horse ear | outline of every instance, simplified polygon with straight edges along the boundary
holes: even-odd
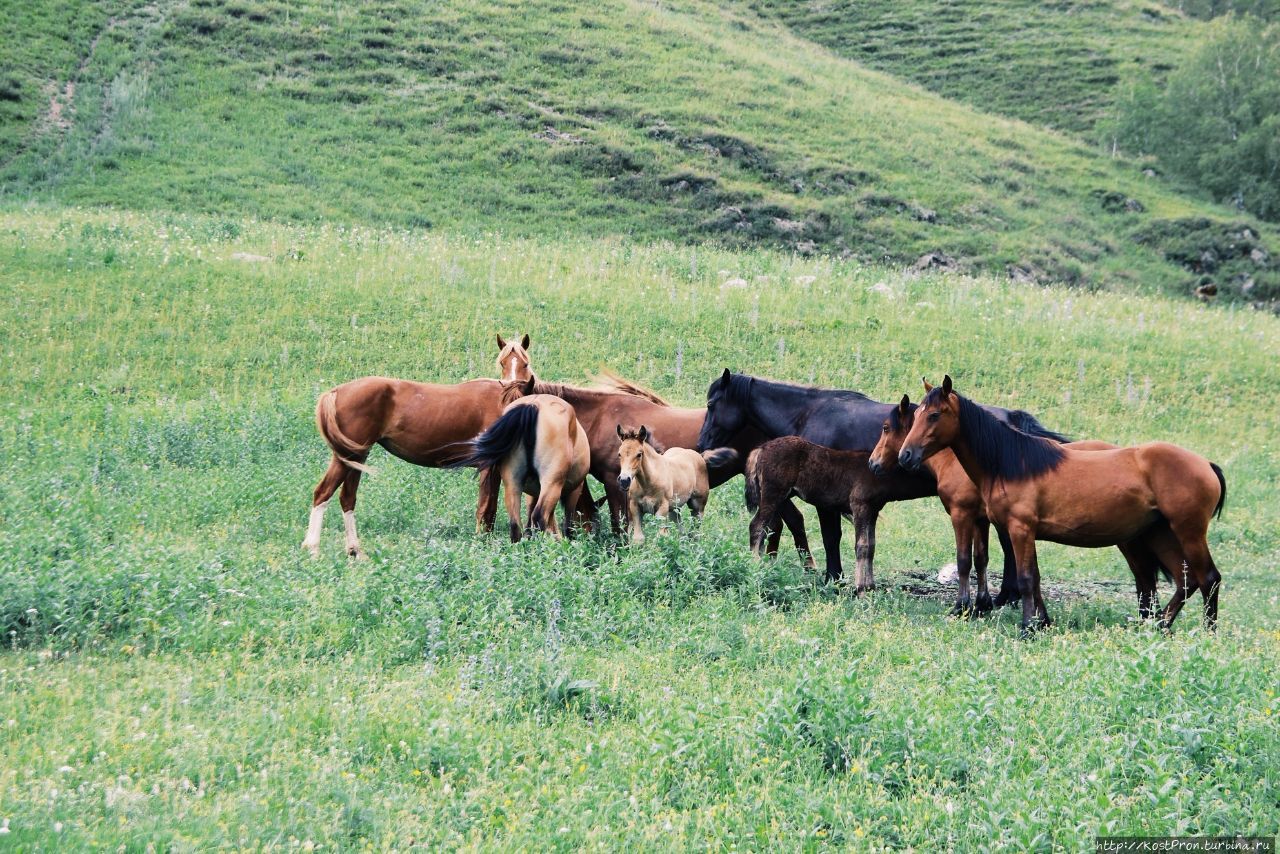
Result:
[[[506,342],[503,338],[500,333],[497,333],[495,337],[499,348],[501,349],[506,347]]]
[[[727,389],[731,380],[731,373],[730,369],[726,367],[721,377],[720,383],[722,387]]]
[[[899,410],[904,417],[909,411],[910,402],[908,394],[904,394],[899,404]]]
[[[528,350],[530,343],[530,337],[526,332],[522,338],[521,345],[522,349]]]
[[[649,432],[646,426],[641,425],[638,432],[638,438],[643,442],[648,440],[650,436]]]
[[[625,438],[623,429],[620,423],[616,427],[619,438]]]
[[[531,374],[527,381],[526,381],[522,387],[525,396],[534,394],[535,386],[535,377]]]
[[[945,395],[950,395],[953,391],[953,386],[951,377],[948,375],[944,375],[944,378],[942,388]]]
[[[934,386],[928,382],[928,380],[922,377],[922,382],[924,386],[926,393],[927,393],[933,390]]]

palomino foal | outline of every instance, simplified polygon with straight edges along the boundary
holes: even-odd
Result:
[[[636,430],[625,430],[619,424],[616,429],[621,442],[618,454],[620,465],[618,484],[628,498],[628,521],[632,542],[641,544],[645,539],[642,526],[643,514],[654,514],[663,518],[674,520],[679,509],[687,505],[695,518],[700,518],[706,505],[710,489],[708,469],[730,463],[737,458],[737,452],[731,448],[719,448],[701,453],[685,448],[670,448],[663,452],[653,445],[649,430],[643,424]]]

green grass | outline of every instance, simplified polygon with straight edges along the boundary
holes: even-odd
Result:
[[[1159,79],[1174,66],[1201,37],[1202,27],[1173,9],[1173,5],[1143,0],[1090,0],[1050,3],[1022,0],[963,5],[945,0],[807,2],[803,0],[748,0],[747,6],[779,20],[799,34],[863,64],[919,84],[946,97],[987,111],[1074,133],[1087,134],[1112,106],[1115,88],[1132,81],[1136,73],[1146,72]]]
[[[73,120],[66,129],[10,119],[0,154],[0,195],[8,201],[195,211],[241,220],[340,221],[462,233],[549,238],[564,235],[758,246],[900,264],[940,250],[966,269],[1093,288],[1188,295],[1199,279],[1202,254],[1213,246],[1217,259],[1208,271],[1225,297],[1236,298],[1252,277],[1251,299],[1267,303],[1280,298],[1280,265],[1248,258],[1257,245],[1280,259],[1278,232],[1194,197],[1189,191],[1074,139],[964,106],[851,61],[767,17],[703,0],[664,3],[612,0],[585,8],[548,0],[518,5],[494,0],[462,4],[399,0],[360,4],[226,0],[137,5],[122,0],[95,5],[111,16],[87,47],[85,33],[68,48],[81,51]],[[12,45],[35,43],[53,10],[36,3],[13,10],[4,63],[20,69],[23,91],[62,85],[68,60],[31,66]],[[1053,21],[1071,20],[1056,43],[1115,20],[1091,5],[1095,17],[1046,12],[1042,41],[1053,41]],[[1054,90],[1043,102],[1072,101]],[[1041,62],[1062,65],[1046,48]]]
[[[1280,551],[1274,391],[1279,321],[1268,314],[1159,298],[1019,286],[988,278],[918,277],[821,257],[567,236],[557,241],[328,225],[289,226],[229,218],[37,208],[0,213],[0,554],[0,821],[3,847],[343,848],[840,847],[1082,849],[1098,834],[1273,834],[1280,821],[1280,647],[1274,583]],[[317,391],[370,372],[447,381],[491,373],[493,331],[530,330],[535,370],[548,379],[585,379],[603,364],[691,405],[723,366],[894,397],[945,371],[978,400],[1028,408],[1058,430],[1121,442],[1168,438],[1223,465],[1231,494],[1210,542],[1225,577],[1219,633],[1202,632],[1195,600],[1169,637],[1136,622],[1129,575],[1114,550],[1042,549],[1054,629],[1023,643],[1012,611],[973,624],[944,618],[946,591],[913,594],[951,556],[950,525],[933,500],[891,506],[882,517],[877,559],[883,591],[858,599],[816,585],[791,554],[766,564],[749,558],[738,480],[715,493],[703,528],[633,549],[601,540],[509,542],[471,534],[474,484],[467,473],[420,470],[377,453],[357,511],[370,561],[342,558],[337,517],[330,517],[321,560],[304,559],[300,546],[311,490],[327,459],[311,419]],[[235,251],[267,256],[265,263],[232,260]]]

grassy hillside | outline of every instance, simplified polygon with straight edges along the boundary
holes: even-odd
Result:
[[[1048,3],[1031,0],[1006,0],[977,4],[938,0],[838,0],[813,4],[805,0],[747,0],[750,8],[783,22],[795,32],[840,54],[982,110],[1080,134],[1089,131],[1111,104],[1113,87],[1145,69],[1158,78],[1171,69],[1195,42],[1201,28],[1165,4],[1141,0],[1082,0]]]
[[[575,238],[551,242],[435,235],[334,225],[293,227],[188,215],[40,211],[0,214],[0,495],[0,821],[3,844],[40,850],[103,847],[529,848],[831,847],[1081,849],[1097,834],[1266,834],[1280,823],[1280,649],[1274,583],[1280,556],[1278,409],[1272,405],[1280,321],[1270,315],[1153,298],[1022,287],[989,279],[911,277],[828,259]],[[943,618],[946,593],[929,580],[952,553],[950,526],[934,500],[889,507],[879,527],[880,592],[858,600],[815,585],[792,554],[764,564],[748,557],[739,480],[714,493],[704,528],[634,549],[597,541],[510,543],[472,535],[473,482],[466,473],[419,470],[377,453],[357,510],[370,561],[347,562],[332,515],[318,562],[299,550],[311,490],[327,459],[311,419],[317,391],[366,371],[451,381],[491,371],[493,330],[530,330],[536,370],[547,378],[583,379],[603,363],[691,405],[725,364],[778,377],[855,387],[886,399],[946,370],[979,400],[1027,407],[1060,430],[1124,442],[1159,437],[1179,442],[1223,464],[1231,493],[1210,541],[1225,578],[1219,634],[1201,632],[1194,601],[1169,637],[1135,623],[1131,581],[1114,551],[1046,547],[1040,552],[1055,628],[1021,643],[1012,611],[972,624]]]
[[[149,4],[119,1],[95,5],[102,28],[70,36],[81,61],[5,59],[21,77],[21,117],[31,119],[31,91],[66,91],[69,73],[77,84],[57,123],[37,117],[21,130],[7,124],[0,159],[5,199],[211,212],[230,216],[309,221],[323,219],[532,236],[617,234],[732,245],[764,244],[809,253],[905,264],[939,251],[962,268],[1095,287],[1186,294],[1206,274],[1232,297],[1252,278],[1251,299],[1265,303],[1280,295],[1280,245],[1275,232],[1194,199],[1072,140],[964,107],[843,58],[746,9],[696,0],[657,4],[617,0],[581,7],[556,2],[444,4],[405,0],[357,4],[228,0]],[[11,11],[6,55],[42,28],[53,11],[36,4]]]

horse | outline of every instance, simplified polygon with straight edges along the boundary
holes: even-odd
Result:
[[[951,520],[955,537],[959,580],[957,599],[949,614],[955,616],[967,614],[973,616],[989,612],[995,607],[987,586],[988,536],[990,524],[981,494],[951,451],[945,448],[925,460],[924,465],[936,479],[938,495]],[[916,408],[905,393],[898,406],[892,410],[882,426],[881,436],[868,461],[872,471],[879,476],[896,468],[900,449],[913,424]],[[1130,560],[1138,590],[1139,614],[1144,619],[1154,616],[1155,576],[1140,576],[1134,561]],[[1098,440],[1067,442],[1064,447],[1079,450],[1112,450],[1119,446]],[[1017,589],[1016,570],[1002,580],[1001,597],[1013,599]],[[971,567],[977,570],[978,590],[976,600],[971,597],[969,583]],[[1145,547],[1135,542],[1120,545],[1122,553],[1137,552]],[[1146,567],[1158,562],[1153,555],[1147,555]],[[1167,577],[1172,578],[1171,574],[1161,566]]]
[[[1194,453],[1170,443],[1156,442],[1111,450],[1079,451],[1011,429],[980,406],[954,392],[949,374],[941,386],[928,389],[899,453],[899,465],[910,471],[920,468],[924,460],[948,447],[979,490],[991,520],[1006,529],[1015,549],[1024,635],[1051,623],[1041,595],[1036,540],[1044,540],[1082,547],[1103,547],[1138,540],[1162,567],[1182,569],[1173,573],[1175,591],[1160,618],[1160,627],[1169,629],[1189,594],[1199,589],[1204,600],[1204,621],[1212,629],[1216,624],[1221,576],[1208,549],[1207,532],[1212,517],[1220,515],[1226,499],[1226,482],[1221,467]],[[1133,567],[1135,576],[1154,575],[1156,566]],[[1138,553],[1132,560],[1149,559]]]
[[[874,400],[858,392],[805,386],[732,373],[727,367],[722,376],[712,382],[708,390],[706,415],[695,447],[701,450],[728,444],[728,439],[753,429],[760,438],[757,445],[770,439],[794,435],[833,449],[872,452],[879,438],[881,425],[894,406]],[[885,502],[876,499],[855,502],[851,508],[855,528],[857,569],[854,588],[858,593],[874,588],[873,564],[876,520]],[[841,578],[841,514],[832,508],[818,510],[826,556],[826,578],[835,583]],[[1044,427],[1034,416],[1023,411],[989,407],[991,415],[1031,434],[1063,442],[1067,438]],[[895,501],[934,496],[937,489],[924,477],[915,477],[895,486]],[[743,449],[744,438],[735,445],[741,455],[748,453],[754,446]],[[1007,561],[1011,561],[1012,550],[1001,535]],[[906,477],[901,471],[886,476],[892,478]]]
[[[471,454],[451,466],[474,466],[498,471],[505,487],[504,497],[512,543],[522,538],[520,522],[522,494],[527,493],[535,499],[530,512],[530,530],[546,530],[558,539],[561,535],[554,516],[557,502],[563,504],[566,535],[571,532],[574,514],[590,463],[590,453],[586,437],[571,406],[557,396],[533,394],[514,401],[505,408],[502,415],[479,436],[467,444]]]
[[[869,452],[835,450],[795,436],[788,436],[768,441],[751,452],[746,463],[745,504],[754,513],[749,529],[751,550],[758,556],[767,532],[776,529],[779,503],[795,496],[816,507],[820,513],[835,513],[851,519],[855,504],[879,504],[914,496],[932,482],[920,475],[896,478],[877,477],[868,466]]]
[[[591,450],[591,475],[603,484],[613,532],[621,535],[627,504],[626,495],[619,485],[620,461],[618,455],[620,443],[615,427],[620,424],[645,424],[653,440],[664,447],[695,448],[707,410],[672,406],[655,392],[611,374],[604,374],[601,387],[590,388],[536,381],[532,392],[553,394],[571,403],[586,433]],[[747,428],[730,435],[716,447],[727,446],[738,452],[738,458],[709,472],[709,485],[713,489],[741,472],[745,455],[764,440],[757,432]],[[812,566],[802,513],[789,500],[780,511],[783,521],[791,531],[799,554]],[[771,551],[777,547],[778,538],[774,535],[770,543]]]
[[[529,337],[526,333],[518,344],[506,342],[499,333],[497,367],[500,376],[510,376],[505,384],[499,380],[475,380],[450,386],[373,376],[357,379],[323,392],[316,405],[316,426],[333,453],[327,470],[314,490],[311,514],[303,547],[317,557],[325,510],[334,492],[341,486],[340,504],[343,511],[348,556],[361,556],[354,513],[360,476],[370,470],[363,464],[373,444],[380,444],[395,456],[424,467],[442,467],[461,453],[461,443],[472,438],[500,415],[503,407],[533,380],[528,353]],[[476,516],[478,533],[492,530],[496,509],[498,478],[488,472],[481,472]]]
[[[495,335],[499,349],[499,354],[497,358],[498,374],[501,379],[508,382],[525,382],[533,376],[528,351],[530,344],[530,337],[526,332],[519,342],[504,340],[500,333]]]
[[[665,450],[656,446],[646,425],[631,431],[618,424],[615,429],[619,440],[619,468],[618,485],[627,496],[629,525],[632,542],[638,544],[645,540],[642,524],[644,514],[652,514],[675,521],[679,509],[687,505],[695,519],[700,519],[707,502],[710,489],[708,471],[737,459],[737,452],[728,447],[700,453],[686,448],[674,447]]]

